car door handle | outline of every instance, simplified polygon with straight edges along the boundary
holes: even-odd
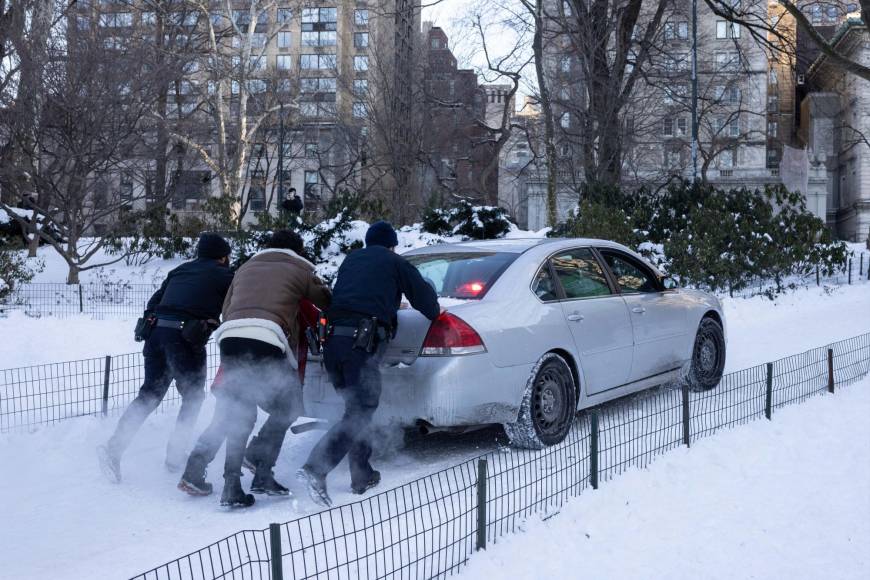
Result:
[[[646,312],[646,309],[643,307],[634,307],[633,309],[632,307],[632,312],[639,314],[642,314]]]
[[[584,316],[581,314],[575,313],[567,316],[567,321],[578,322],[584,320]]]

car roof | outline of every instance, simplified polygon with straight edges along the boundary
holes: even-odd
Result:
[[[606,240],[587,238],[509,238],[509,239],[475,240],[453,243],[438,244],[409,250],[405,255],[411,255],[464,252],[471,251],[512,253],[521,254],[532,248],[542,246],[549,246],[556,250],[563,246],[583,246],[587,245],[601,247],[609,247],[625,249],[622,245]]]

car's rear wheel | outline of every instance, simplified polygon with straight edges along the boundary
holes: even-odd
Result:
[[[690,388],[695,391],[706,391],[715,388],[719,383],[723,374],[725,363],[726,347],[723,329],[719,323],[712,318],[707,317],[701,320],[694,344],[692,357],[686,379]]]
[[[548,353],[536,364],[527,383],[517,422],[503,425],[513,447],[539,449],[564,441],[572,425],[577,405],[577,391],[571,370],[564,358],[555,353]]]

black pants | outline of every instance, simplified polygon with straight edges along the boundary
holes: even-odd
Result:
[[[324,351],[324,363],[330,379],[337,392],[344,398],[345,411],[339,422],[332,426],[311,452],[306,465],[313,473],[325,477],[347,454],[353,486],[364,486],[374,471],[369,462],[372,453],[371,426],[373,416],[378,406],[381,392],[381,377],[376,354],[352,348],[354,338],[334,336],[327,341]]]
[[[188,461],[188,468],[203,469],[212,461],[225,440],[227,445],[224,477],[239,477],[245,454],[260,469],[271,470],[276,462],[288,428],[301,412],[301,391],[293,369],[279,348],[261,341],[242,338],[225,338],[220,344],[223,381],[215,390],[216,404],[212,421],[200,437]],[[256,422],[258,406],[270,415],[246,451],[246,444]]]
[[[177,417],[176,425],[169,442],[167,460],[179,454],[183,457],[204,398],[204,386],[206,375],[206,348],[193,348],[182,336],[180,330],[163,327],[154,328],[144,346],[144,381],[137,396],[123,414],[109,443],[110,450],[120,455],[127,448],[145,420],[161,403],[173,379],[182,398],[182,404]]]

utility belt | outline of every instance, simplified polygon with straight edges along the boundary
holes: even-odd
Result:
[[[163,318],[149,314],[137,320],[134,336],[136,342],[146,340],[150,336],[154,328],[169,328],[179,330],[183,339],[196,349],[204,348],[211,335],[219,326],[219,321],[212,319],[200,319],[178,320]]]
[[[318,321],[316,336],[313,329],[309,329],[309,343],[313,354],[320,354],[325,343],[331,336],[354,338],[353,349],[362,350],[369,353],[374,353],[380,343],[389,341],[392,336],[391,327],[382,323],[375,317],[367,317],[359,318],[356,327],[346,323],[330,323],[326,316],[322,315]]]

